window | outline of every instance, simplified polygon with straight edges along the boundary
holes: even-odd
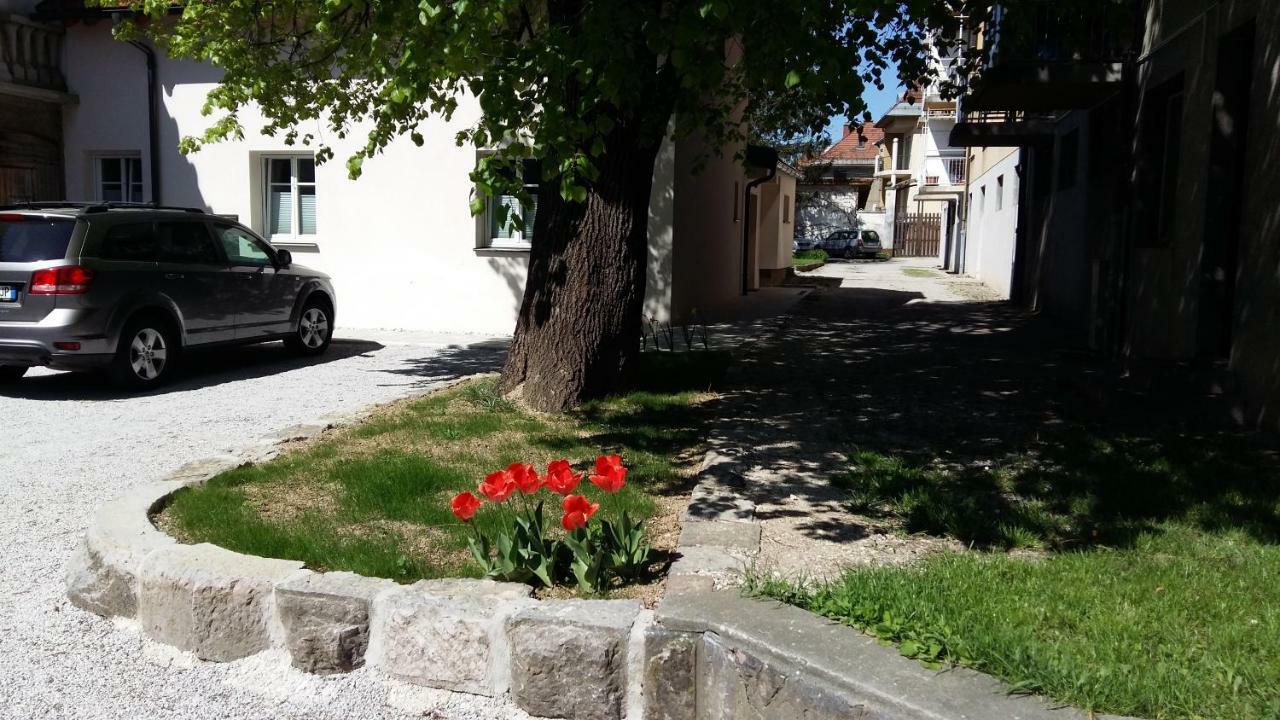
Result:
[[[999,175],[996,180],[995,210],[999,211],[1003,209],[1004,204],[1005,184],[1004,175]]]
[[[66,255],[75,224],[75,220],[65,219],[44,218],[35,216],[11,216],[10,219],[0,221],[0,262],[21,263],[61,259]]]
[[[857,149],[864,149],[866,146],[866,140],[865,136],[859,135],[857,142]]]
[[[791,196],[787,195],[783,195],[782,218],[782,222],[785,224],[791,223],[792,203]]]
[[[1183,75],[1179,74],[1173,78],[1150,90],[1143,96],[1137,172],[1138,186],[1136,195],[1138,244],[1147,247],[1166,247],[1170,243],[1177,204],[1176,188],[1179,171],[1182,140],[1182,117],[1184,109]]]
[[[210,265],[222,265],[222,260],[204,222],[194,221],[185,222],[157,222],[156,230],[157,261],[166,263]]]
[[[215,231],[228,259],[232,265],[266,266],[272,264],[271,255],[253,235],[235,226],[219,224],[215,226]]]
[[[981,213],[985,211],[986,198],[987,194],[987,190],[985,185],[980,187],[979,201],[978,208],[978,212]]]
[[[101,259],[110,260],[144,262],[155,262],[158,254],[156,239],[152,223],[125,223],[112,226],[104,234],[98,254]]]
[[[314,157],[308,156],[280,157],[264,157],[264,170],[266,193],[264,228],[269,237],[281,236],[292,237],[317,234],[316,209],[316,182]]]
[[[95,159],[95,193],[98,200],[106,202],[143,202],[142,166],[140,156],[102,156]]]
[[[487,230],[487,238],[482,239],[482,246],[501,249],[528,249],[532,241],[538,206],[537,197],[540,185],[540,169],[536,161],[526,161],[522,169],[522,187],[529,197],[527,202],[522,202],[519,197],[512,195],[502,195],[495,198],[490,198],[486,206],[485,226]]]
[[[1078,170],[1079,140],[1079,129],[1073,129],[1061,138],[1059,146],[1058,173],[1058,190],[1068,189],[1074,186]]]

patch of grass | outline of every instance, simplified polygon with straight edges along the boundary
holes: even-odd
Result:
[[[1280,490],[1274,458],[1248,438],[1228,434],[1156,437],[1103,437],[1077,427],[1046,436],[1026,451],[990,464],[957,467],[913,461],[866,450],[852,452],[849,471],[831,481],[848,492],[849,509],[911,532],[948,535],[980,548],[1028,548],[1060,550],[1100,545],[1122,546],[1172,520],[1205,532],[1240,531],[1262,542],[1280,542]]]
[[[938,274],[931,269],[916,267],[903,267],[902,272],[906,275],[912,277],[934,277]]]
[[[602,507],[601,513],[651,517],[659,510],[657,495],[687,493],[707,415],[701,406],[729,359],[721,352],[659,353],[644,357],[634,391],[588,404],[568,414],[548,415],[523,412],[496,392],[496,378],[478,380],[384,409],[365,423],[265,464],[240,468],[223,474],[201,486],[178,493],[159,518],[162,525],[186,542],[209,542],[247,554],[299,560],[316,570],[345,570],[407,582],[442,576],[473,576],[479,573],[465,547],[469,530],[449,513],[448,500],[462,490],[473,490],[485,474],[514,462],[530,462],[542,469],[552,459],[565,458],[583,468],[600,453],[619,452],[631,468],[628,485]],[[599,502],[602,492],[584,480],[578,491]],[[475,519],[482,527],[499,522],[496,513],[483,513]],[[557,496],[545,494],[549,514],[558,517]]]
[[[817,262],[825,262],[830,257],[826,251],[818,249],[813,249],[795,252],[793,255],[793,264],[800,265],[809,264]]]
[[[1173,522],[1137,537],[1130,547],[1055,554],[1039,559],[972,553],[941,555],[910,568],[884,568],[855,571],[833,584],[811,587],[766,578],[754,577],[750,589],[865,630],[927,664],[951,663],[973,667],[1006,678],[1016,691],[1040,693],[1094,711],[1153,718],[1280,718],[1280,559],[1280,547],[1259,542],[1246,533],[1206,534]]]

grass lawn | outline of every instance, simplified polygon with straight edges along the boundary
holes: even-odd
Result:
[[[937,273],[931,269],[916,267],[903,267],[902,272],[906,275],[912,277],[934,277]]]
[[[956,468],[865,451],[853,453],[850,472],[834,481],[849,492],[849,505],[869,520],[900,531],[952,536],[979,550],[1017,552],[967,552],[935,557],[912,567],[856,570],[830,585],[810,585],[753,577],[751,589],[866,630],[926,663],[967,665],[1003,677],[1018,688],[1096,711],[1153,718],[1280,718],[1280,485],[1271,451],[1233,435],[1102,437],[1077,428],[1046,438],[1027,451],[984,467]]]
[[[819,262],[825,262],[829,257],[827,252],[823,250],[805,250],[793,253],[793,265],[801,265]]]
[[[647,528],[657,549],[671,544],[658,535],[672,535],[678,510],[698,461],[710,388],[722,372],[728,357],[718,352],[645,353],[645,368],[637,390],[560,415],[531,414],[516,409],[494,391],[495,378],[478,379],[421,398],[388,406],[360,425],[333,433],[268,463],[236,469],[176,495],[158,519],[161,526],[185,542],[209,542],[246,554],[300,560],[315,570],[345,570],[407,582],[425,578],[479,575],[465,545],[470,531],[451,514],[448,501],[457,491],[474,490],[485,474],[514,462],[529,462],[543,472],[548,461],[565,457],[581,470],[601,452],[620,453],[631,470],[627,487],[602,505],[601,513],[629,512],[651,518]],[[553,524],[558,527],[558,496],[543,492]],[[577,491],[597,500],[602,492],[585,480]],[[476,523],[495,523],[495,514],[481,512]]]

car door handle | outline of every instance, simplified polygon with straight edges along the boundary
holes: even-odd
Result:
[[[180,273],[166,273],[164,277],[169,280],[176,280],[183,279],[184,275]]]

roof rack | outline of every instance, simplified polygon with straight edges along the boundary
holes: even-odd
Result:
[[[192,207],[158,205],[150,203],[110,201],[106,202],[98,201],[28,201],[0,206],[0,211],[29,209],[28,210],[71,208],[81,209],[86,213],[96,213],[105,212],[112,209],[137,209],[170,210],[204,214],[205,209]]]

